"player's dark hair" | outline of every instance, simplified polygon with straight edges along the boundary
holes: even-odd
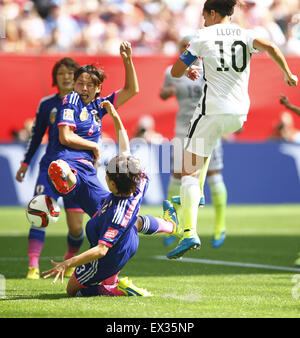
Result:
[[[98,68],[95,66],[91,64],[92,65],[86,65],[82,66],[75,72],[74,77],[74,83],[78,79],[80,75],[84,73],[88,73],[91,77],[92,81],[96,87],[97,86],[98,86],[103,83],[103,82],[106,77],[106,75],[103,70]],[[97,93],[96,96],[97,97],[100,93]]]
[[[66,58],[61,59],[55,63],[55,64],[52,70],[52,85],[53,87],[57,85],[57,76],[58,70],[62,64],[63,65],[67,67],[67,68],[71,70],[75,73],[79,67],[79,64],[73,59],[69,57],[64,57]]]
[[[106,167],[106,173],[109,179],[113,181],[116,185],[117,190],[118,194],[126,196],[131,194],[135,192],[141,179],[142,171],[138,160],[132,156],[118,155],[110,160]]]
[[[214,10],[218,13],[223,17],[232,15],[234,11],[234,7],[240,2],[237,0],[207,0],[204,5],[204,10],[209,13],[212,11],[210,10]]]

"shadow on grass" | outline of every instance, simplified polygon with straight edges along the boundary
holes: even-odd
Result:
[[[28,295],[22,294],[23,295],[8,296],[4,298],[0,299],[0,305],[1,303],[2,302],[16,300],[54,300],[70,298],[66,293],[62,293],[60,294],[43,294],[31,296],[27,294]],[[24,293],[28,292],[28,290],[25,290]],[[7,290],[8,292],[11,290]],[[20,290],[17,291],[20,292]]]
[[[259,236],[257,235],[233,236],[228,235],[223,246],[217,249],[210,248],[211,237],[205,236],[201,237],[202,245],[201,249],[196,251],[192,250],[186,253],[184,257],[213,260],[280,266],[294,268],[293,264],[300,246],[300,240],[295,236],[290,235],[286,236]],[[122,275],[137,276],[154,276],[207,275],[238,274],[263,274],[294,273],[290,271],[282,271],[263,269],[214,265],[209,265],[165,260],[157,260],[154,256],[165,256],[168,252],[174,248],[176,244],[169,247],[162,246],[162,235],[150,236],[141,235],[139,249],[135,255],[127,264],[122,271]],[[27,236],[14,237],[4,236],[0,238],[0,274],[4,275],[6,279],[19,279],[24,278],[27,272],[28,259],[27,256]],[[50,259],[58,260],[58,256],[63,257],[66,249],[66,237],[62,236],[50,236],[46,238],[40,261],[40,271],[47,270],[52,267],[50,263]],[[87,238],[80,252],[88,249]]]

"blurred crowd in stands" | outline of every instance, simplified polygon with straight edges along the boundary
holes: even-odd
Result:
[[[203,25],[201,13],[205,0],[31,0],[0,0],[0,22],[6,36],[0,39],[0,53],[41,53],[74,52],[103,55],[119,55],[119,46],[121,41],[127,40],[132,43],[134,55],[146,55],[156,53],[171,55],[177,54],[177,43],[183,36],[192,34]],[[233,21],[247,28],[255,29],[260,35],[273,41],[288,55],[300,55],[300,0],[244,0],[244,4],[235,11]]]

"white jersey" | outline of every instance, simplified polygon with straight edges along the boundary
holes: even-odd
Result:
[[[190,80],[185,76],[178,78],[172,77],[171,73],[170,73],[172,66],[169,66],[166,71],[164,80],[163,87],[174,86],[176,89],[176,97],[178,104],[179,110],[176,116],[176,123],[175,132],[176,136],[185,137],[187,133],[189,126],[190,121],[194,113],[200,98],[202,94],[202,89],[204,82],[203,75],[203,71],[199,71],[200,75],[200,78],[194,81]]]
[[[248,86],[250,71],[250,60],[252,52],[257,52],[253,46],[253,41],[256,37],[253,31],[244,29],[235,24],[216,24],[199,30],[195,38],[191,40],[187,50],[193,55],[202,58],[204,69],[204,78],[206,82],[203,89],[203,93],[201,97],[197,108],[196,113],[209,115],[226,114],[244,115],[248,113],[250,102],[248,91]]]

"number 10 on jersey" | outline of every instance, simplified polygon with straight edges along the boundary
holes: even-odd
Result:
[[[242,41],[238,40],[233,43],[231,47],[231,58],[232,68],[237,72],[243,72],[245,69],[247,65],[247,48],[246,44]],[[225,65],[224,52],[224,45],[223,41],[215,41],[215,45],[219,46],[220,60],[220,67],[217,67],[217,71],[229,71],[229,66]],[[237,53],[242,53],[242,63],[241,65],[237,65]],[[237,46],[239,46],[242,48],[237,49]]]

